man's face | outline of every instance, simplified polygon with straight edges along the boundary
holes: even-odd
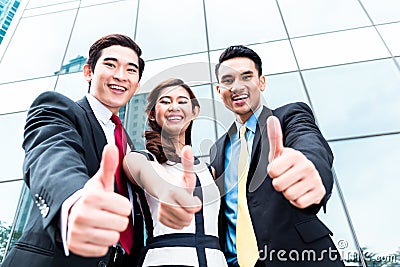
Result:
[[[136,52],[129,48],[117,45],[113,45],[102,50],[101,55],[96,63],[94,71],[90,69],[89,65],[84,65],[84,74],[87,81],[91,82],[90,93],[101,102],[114,114],[118,113],[119,108],[125,105],[131,98],[139,88],[139,60]]]
[[[260,77],[254,63],[251,59],[242,57],[237,58],[233,58],[225,61],[220,65],[218,76],[219,83],[216,88],[222,100],[227,108],[234,112],[238,121],[244,123],[260,106],[260,94],[265,88],[265,76]]]

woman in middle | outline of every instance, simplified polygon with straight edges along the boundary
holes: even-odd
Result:
[[[225,258],[219,247],[218,234],[218,216],[220,205],[220,196],[212,174],[211,168],[197,158],[193,157],[190,146],[193,120],[198,116],[200,109],[199,103],[190,87],[179,79],[170,79],[158,84],[149,94],[146,109],[149,130],[145,131],[146,151],[132,151],[125,157],[124,166],[125,171],[130,180],[144,189],[152,218],[153,232],[149,233],[139,266],[197,266],[220,267],[227,266]],[[169,227],[158,221],[158,212],[161,201],[159,197],[168,192],[162,192],[175,186],[182,187],[195,187],[194,194],[202,201],[202,209],[194,214],[188,226],[178,230]],[[193,161],[193,168],[196,178],[196,186],[192,180],[191,185],[185,181],[183,173],[183,165],[185,158]],[[164,177],[154,179],[155,173],[158,173]]]

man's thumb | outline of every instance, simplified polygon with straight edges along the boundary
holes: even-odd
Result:
[[[114,145],[108,144],[104,147],[102,157],[102,159],[100,164],[100,168],[97,174],[98,174],[98,178],[102,185],[105,191],[112,192],[114,191],[114,187],[115,173],[117,169],[119,162],[119,155],[118,148]]]
[[[268,158],[270,163],[276,158],[281,155],[284,147],[283,146],[283,136],[281,126],[279,120],[274,116],[269,116],[267,120],[267,127],[269,143],[270,149]]]
[[[184,178],[185,186],[189,189],[187,190],[191,193],[193,192],[196,185],[196,176],[193,169],[194,159],[193,152],[191,146],[184,146],[182,150],[182,162],[184,174]]]

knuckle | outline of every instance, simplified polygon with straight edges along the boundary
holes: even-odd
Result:
[[[108,251],[108,247],[101,247],[103,248],[99,249],[98,255],[95,256],[99,257],[104,256],[106,255]]]
[[[110,246],[116,243],[120,238],[120,232],[113,231],[110,235],[110,240],[105,244],[109,246]]]
[[[302,209],[306,208],[312,203],[310,203],[308,198],[300,197],[302,198],[297,199],[296,202],[298,203],[298,207]]]
[[[303,155],[303,153],[298,150],[291,148],[287,148],[288,152],[291,153],[296,157],[302,157]]]
[[[117,228],[118,231],[124,231],[127,227],[129,223],[129,218],[125,217],[121,217],[119,226]]]
[[[72,224],[72,225],[76,226],[80,224],[82,224],[86,222],[88,218],[86,216],[86,212],[82,212],[78,213],[75,213],[70,215],[68,220],[68,224]],[[78,227],[74,227],[72,233],[75,233],[79,229]]]
[[[86,205],[90,205],[99,201],[100,200],[99,195],[92,191],[86,191],[81,197],[78,201],[80,201],[84,206]]]
[[[175,199],[176,195],[177,195],[175,190],[174,190],[171,188],[169,188],[166,192],[166,197],[169,199]]]
[[[306,208],[308,205],[306,205],[306,203],[302,201],[299,201],[298,204],[299,206],[298,207],[302,209]]]
[[[271,164],[268,171],[268,175],[272,178],[276,178],[277,176],[276,172],[275,172],[273,167]]]
[[[130,199],[125,198],[123,201],[122,214],[125,216],[131,215],[130,214],[132,210],[132,206],[129,200]]]
[[[285,191],[283,192],[285,193],[283,193],[286,198],[286,199],[291,200],[295,200],[294,195],[291,191],[287,190]]]
[[[272,184],[275,189],[276,190],[280,192],[283,190],[283,187],[279,180],[275,179],[276,180],[272,180]]]
[[[182,224],[184,227],[189,226],[192,220],[192,215],[190,214],[184,214],[186,215],[181,217],[183,217],[182,220]]]
[[[74,253],[82,253],[81,251],[81,247],[80,244],[78,244],[74,242],[70,243],[68,243],[68,249]]]

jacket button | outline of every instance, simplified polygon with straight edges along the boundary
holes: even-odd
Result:
[[[40,209],[40,212],[43,218],[46,218],[49,212],[49,208],[46,204],[45,206],[42,206],[38,209]]]
[[[104,261],[100,260],[102,261],[99,261],[97,266],[100,267],[107,267],[107,265]]]

